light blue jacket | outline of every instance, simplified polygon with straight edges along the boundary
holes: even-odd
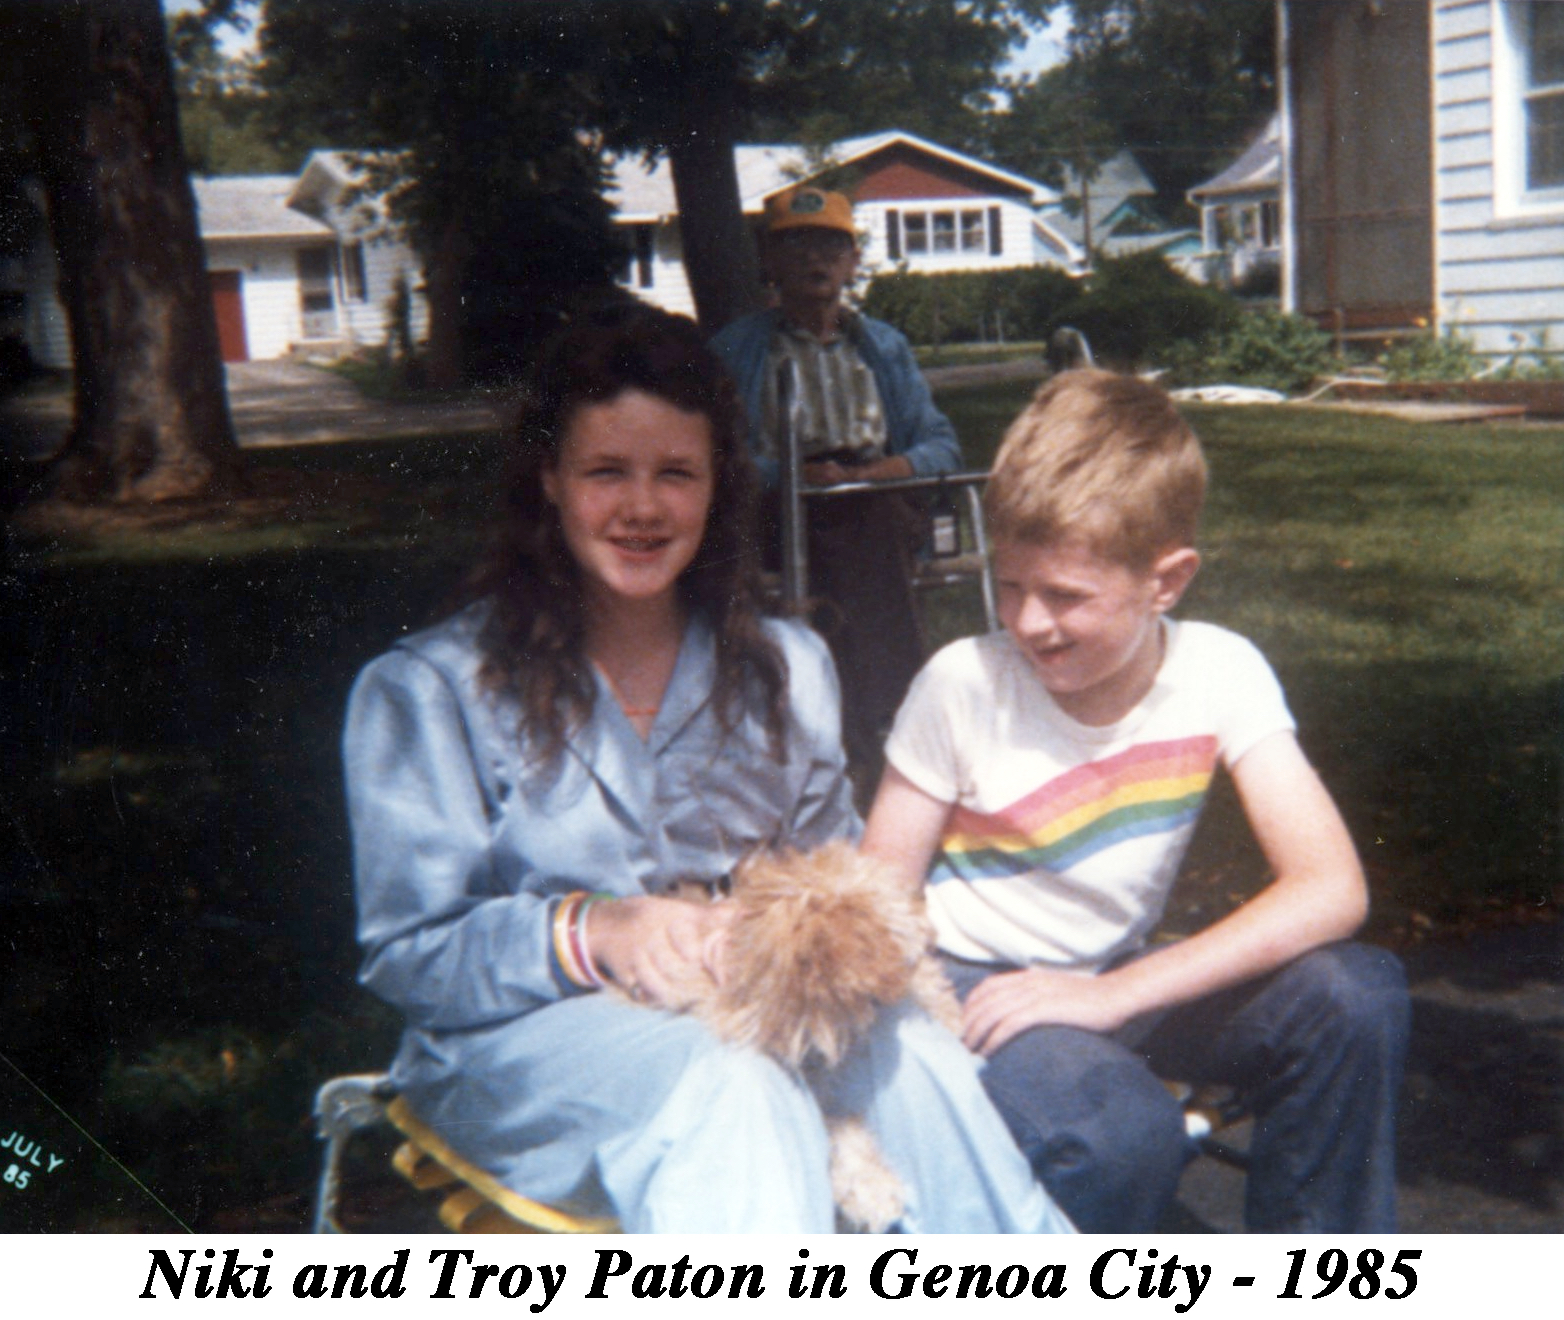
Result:
[[[857,314],[847,319],[847,333],[875,378],[887,420],[887,453],[906,457],[918,477],[956,471],[963,462],[959,442],[951,423],[934,403],[931,392],[906,338],[889,324]],[[781,317],[775,309],[751,314],[728,325],[714,337],[711,346],[737,380],[750,423],[749,441],[763,483],[768,489],[778,485],[778,462],[762,440],[762,394],[768,349]]]
[[[828,1233],[834,1224],[822,1103],[795,1073],[717,1038],[697,1017],[643,1007],[614,992],[581,992],[564,978],[551,953],[550,922],[560,895],[577,890],[655,894],[681,878],[717,878],[757,845],[807,847],[859,832],[841,750],[836,677],[822,640],[796,622],[767,621],[789,673],[785,762],[771,757],[758,702],[724,735],[711,702],[716,648],[710,628],[692,621],[649,737],[642,739],[600,678],[592,713],[552,764],[540,765],[517,729],[515,704],[491,701],[478,687],[480,607],[403,641],[362,671],[350,700],[344,747],[365,985],[405,1013],[407,1024],[391,1078],[415,1114],[453,1147],[513,1191],[571,1211],[614,1214],[627,1231]],[[1069,1224],[1042,1192],[980,1086],[976,1060],[957,1039],[908,1006],[886,1010],[833,1075],[831,1105],[866,1116],[877,1144],[908,1184],[904,1226],[915,1232],[1069,1231]]]
[[[771,757],[758,709],[724,737],[710,699],[715,673],[715,639],[706,624],[692,620],[650,737],[641,739],[601,679],[591,717],[570,735],[557,763],[542,766],[516,732],[518,710],[479,691],[476,636],[483,614],[478,606],[402,642],[365,668],[352,692],[343,742],[365,986],[403,1011],[415,1032],[459,1031],[516,1016],[575,992],[551,957],[550,918],[558,900],[575,889],[623,895],[659,892],[682,878],[716,879],[758,845],[808,847],[858,831],[840,740],[836,675],[822,641],[800,624],[772,620],[765,623],[787,662],[789,706],[785,764]]]

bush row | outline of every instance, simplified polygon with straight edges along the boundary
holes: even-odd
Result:
[[[863,310],[898,327],[915,343],[1043,341],[1066,324],[1082,331],[1099,363],[1123,369],[1167,368],[1169,384],[1233,383],[1296,391],[1336,366],[1331,338],[1304,319],[1267,309],[1253,310],[1228,293],[1188,279],[1155,252],[1100,260],[1093,274],[1081,281],[1052,268],[929,275],[898,273],[878,276],[868,285]]]
[[[1058,268],[1032,267],[1006,270],[924,275],[900,272],[877,275],[868,286],[863,301],[863,311],[898,328],[914,343],[928,345],[1041,340],[1061,322],[1057,313],[1074,299],[1078,283]]]
[[[1038,267],[996,271],[926,275],[898,272],[876,276],[869,285],[862,303],[867,314],[889,322],[918,344],[1046,340],[1059,326],[1072,325],[1084,333],[1098,358],[1122,366],[1143,365],[1176,342],[1204,340],[1237,321],[1241,306],[1230,295],[1187,279],[1156,253],[1101,260],[1091,276],[1078,281],[1057,268]]]

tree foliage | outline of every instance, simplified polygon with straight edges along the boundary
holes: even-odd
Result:
[[[790,140],[819,145],[849,134],[896,127],[923,132],[958,147],[975,142],[988,91],[998,85],[998,64],[1023,34],[1022,20],[1046,14],[1053,0],[891,0],[871,6],[856,0],[644,0],[632,5],[605,3],[579,7],[604,55],[599,86],[605,142],[614,148],[669,154],[678,201],[688,270],[702,322],[715,327],[750,307],[759,291],[755,260],[747,239],[732,162],[733,146],[742,141]]]
[[[427,255],[459,264],[494,250],[472,200],[485,195],[519,199],[546,195],[557,226],[532,227],[543,245],[568,264],[585,241],[578,277],[602,252],[589,238],[593,222],[574,189],[587,180],[584,142],[670,159],[695,302],[704,322],[715,327],[755,304],[759,291],[758,269],[740,208],[731,150],[740,141],[774,138],[819,141],[896,125],[959,145],[974,145],[999,64],[1022,33],[1022,20],[1042,16],[1052,0],[893,0],[877,7],[850,0],[531,0],[526,5],[486,0],[392,0],[375,6],[322,0],[265,0],[262,76],[292,141],[400,150],[413,185],[402,202]],[[466,235],[448,232],[457,211],[473,216]],[[469,267],[467,296],[490,286]],[[235,0],[212,0],[209,9],[232,13]]]
[[[1025,36],[1027,25],[1042,21],[1060,0],[985,0],[979,3],[952,3],[948,0],[888,0],[874,5],[840,0],[834,3],[793,5],[791,23],[797,48],[790,53],[787,70],[775,72],[760,91],[756,129],[758,140],[793,140],[817,144],[890,129],[910,131],[961,150],[982,152],[986,139],[986,118],[994,109],[1004,61]]]
[[[1274,5],[1271,0],[1071,0],[1072,20],[1066,63],[1016,87],[1008,112],[995,117],[991,139],[996,156],[1046,179],[1081,151],[1077,124],[1092,134],[1085,157],[1101,161],[1121,147],[1130,149],[1154,182],[1166,210],[1181,204],[1186,190],[1219,169],[1275,108]]]
[[[1036,266],[1018,269],[951,272],[932,274],[897,271],[878,274],[870,281],[863,298],[863,311],[896,327],[917,344],[1043,341],[1061,324],[1061,311],[1077,302],[1079,291],[1076,280],[1059,267]]]
[[[603,193],[603,166],[589,131],[598,117],[576,5],[554,0],[431,4],[424,0],[380,0],[374,4],[316,0],[265,0],[259,78],[268,93],[274,119],[297,145],[329,146],[363,151],[371,186],[384,191],[426,262],[431,313],[430,372],[436,383],[453,385],[463,375],[508,373],[582,291],[607,289],[623,256]]]
[[[1099,261],[1091,275],[1077,287],[1077,297],[1058,311],[1056,324],[1073,326],[1085,335],[1098,361],[1114,368],[1133,369],[1148,363],[1179,341],[1203,342],[1227,329],[1238,315],[1237,301],[1218,289],[1196,283],[1177,271],[1160,254],[1147,252]]]
[[[277,133],[263,92],[256,84],[252,57],[229,57],[221,48],[212,24],[192,10],[168,19],[169,46],[180,113],[180,131],[190,171],[198,175],[239,175],[289,172],[297,168],[303,155],[285,145],[285,136]]]

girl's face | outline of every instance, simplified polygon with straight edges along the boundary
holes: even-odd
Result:
[[[693,560],[702,542],[714,490],[715,468],[710,422],[703,413],[684,410],[643,391],[628,389],[608,401],[578,407],[572,415],[555,465],[543,473],[544,494],[558,509],[565,541],[581,571],[591,605],[675,603],[678,579]]]

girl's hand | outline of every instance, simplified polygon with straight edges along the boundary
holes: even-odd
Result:
[[[966,999],[963,1009],[963,1040],[969,1049],[987,1056],[1030,1027],[1045,1025],[1067,1025],[1098,1032],[1114,1031],[1132,1016],[1119,1002],[1112,973],[1096,976],[1037,967],[993,975],[979,984]]]
[[[714,985],[720,938],[726,919],[719,904],[708,905],[661,897],[639,896],[594,904],[586,920],[589,951],[600,972],[638,1002],[674,1009],[684,1008]]]

